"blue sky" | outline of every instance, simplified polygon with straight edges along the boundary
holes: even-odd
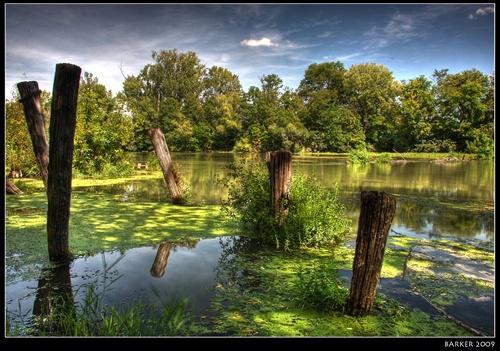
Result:
[[[494,74],[494,36],[495,22],[494,3],[420,4],[228,4],[79,4],[5,4],[5,80],[6,98],[16,86],[22,80],[37,81],[41,89],[52,92],[56,63],[71,63],[82,67],[82,72],[89,72],[115,94],[123,88],[123,74],[136,76],[145,65],[153,62],[151,51],[176,49],[180,52],[193,51],[206,67],[219,66],[238,76],[245,92],[251,86],[260,87],[260,77],[276,73],[283,81],[284,87],[297,89],[309,64],[340,61],[346,69],[356,64],[373,62],[388,67],[396,80],[408,80],[423,75],[430,78],[435,70],[448,69],[451,74],[474,68],[486,74]]]

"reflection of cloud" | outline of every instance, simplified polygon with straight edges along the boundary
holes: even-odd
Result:
[[[278,44],[273,43],[271,40],[271,39],[265,37],[259,40],[251,39],[249,39],[241,41],[241,45],[246,46],[278,46]]]
[[[494,7],[490,6],[491,7],[486,7],[476,10],[475,14],[470,14],[468,18],[472,20],[477,18],[477,16],[485,16],[491,13],[494,13]]]

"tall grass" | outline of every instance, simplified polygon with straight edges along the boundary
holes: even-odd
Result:
[[[14,316],[19,322],[13,322],[13,318],[6,318],[6,337],[27,336],[99,336],[103,337],[120,336],[186,336],[195,334],[192,313],[188,308],[189,300],[184,297],[162,298],[156,288],[151,288],[161,303],[161,307],[145,304],[140,300],[134,300],[130,306],[119,308],[114,305],[105,305],[103,301],[104,291],[98,292],[94,283],[88,285],[83,300],[79,303],[67,303],[73,299],[64,299],[60,297],[52,297],[50,302],[51,310],[39,315],[25,316]]]

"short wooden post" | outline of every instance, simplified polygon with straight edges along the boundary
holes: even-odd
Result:
[[[290,193],[292,170],[292,155],[290,151],[278,150],[280,151],[266,152],[266,162],[270,175],[272,211],[275,216],[276,217],[288,214],[288,201]]]
[[[36,81],[19,82],[17,86],[21,97],[20,102],[23,104],[26,121],[31,138],[36,160],[45,189],[47,190],[48,169],[49,153],[49,147],[46,134],[45,121],[41,104],[40,90]]]
[[[53,96],[51,108],[50,129],[50,141],[47,188],[48,202],[47,223],[49,256],[51,261],[65,261],[69,259],[69,227],[72,174],[72,167],[76,121],[77,103],[81,68],[75,65],[63,63],[57,64],[53,88]]]
[[[152,141],[159,163],[163,173],[166,184],[170,193],[171,199],[174,204],[183,204],[183,199],[179,183],[179,179],[177,174],[175,174],[168,147],[163,133],[160,128],[151,128],[148,132]]]
[[[383,259],[387,238],[396,210],[396,198],[392,195],[383,192],[371,191],[369,192],[365,191],[361,193],[361,206],[353,267],[349,298],[347,302],[346,313],[353,316],[364,316],[370,312],[379,282]]]

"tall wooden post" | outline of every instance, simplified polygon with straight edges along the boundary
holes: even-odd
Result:
[[[23,104],[26,121],[31,138],[36,160],[45,189],[47,191],[48,168],[49,154],[49,148],[45,125],[45,121],[41,104],[40,90],[36,81],[29,81],[27,82],[21,82],[17,84],[21,99],[19,101]]]
[[[361,193],[361,206],[353,267],[353,272],[351,280],[350,293],[346,310],[347,314],[354,316],[365,316],[371,309],[379,281],[387,238],[396,210],[396,198],[392,195],[383,192],[371,191],[369,192],[365,191]]]
[[[266,163],[270,174],[271,190],[271,197],[273,214],[277,217],[288,214],[288,208],[287,203],[290,193],[292,170],[292,155],[290,151],[279,150],[281,151],[266,152]]]
[[[57,64],[53,88],[53,96],[51,108],[50,129],[50,139],[47,187],[48,203],[47,223],[49,256],[51,261],[65,261],[69,259],[69,227],[72,174],[72,166],[74,146],[74,137],[76,125],[77,102],[81,68],[75,65],[63,63]]]
[[[179,183],[178,175],[175,174],[168,147],[163,133],[160,128],[151,128],[148,132],[152,141],[159,163],[163,173],[166,184],[170,193],[171,199],[174,204],[183,204],[183,199]]]

